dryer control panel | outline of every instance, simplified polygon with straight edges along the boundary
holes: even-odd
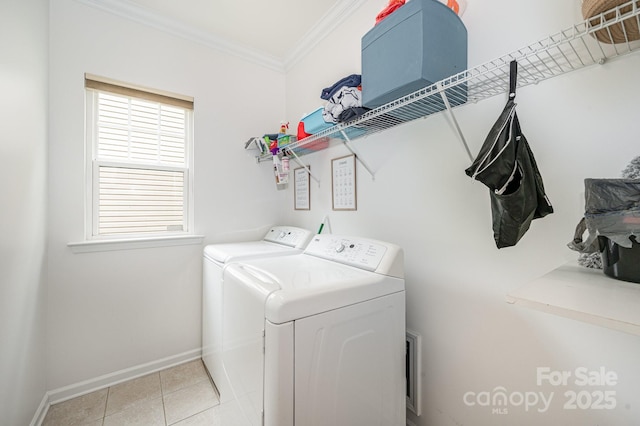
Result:
[[[304,249],[313,234],[308,230],[300,228],[287,226],[273,226],[268,232],[262,240],[277,243],[300,249]]]
[[[396,245],[375,240],[356,237],[347,237],[328,234],[320,234],[313,237],[306,249],[304,253],[310,255],[345,264],[358,268],[376,272],[387,275],[398,274],[398,268],[402,269],[403,254],[401,249]]]

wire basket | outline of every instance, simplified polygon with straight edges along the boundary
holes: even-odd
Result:
[[[582,5],[582,13],[585,20],[589,20],[589,25],[593,27],[604,25],[609,21],[619,19],[619,16],[628,13],[633,9],[640,7],[640,1],[634,0],[630,2],[627,0],[583,0]],[[637,17],[631,17],[615,24],[606,27],[593,33],[598,41],[609,44],[628,43],[628,42],[640,39],[639,23]],[[622,5],[626,5],[610,12],[607,12]]]

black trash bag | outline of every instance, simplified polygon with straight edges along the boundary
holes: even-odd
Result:
[[[623,248],[630,248],[634,245],[631,237],[640,235],[640,179],[598,179],[588,178],[584,180],[585,188],[585,214],[576,227],[574,238],[568,245],[571,249],[584,253],[592,253],[600,250],[597,240],[598,236],[605,237]],[[583,239],[584,231],[588,231],[587,238]]]
[[[490,131],[477,157],[470,167],[465,170],[467,175],[481,182],[490,189],[493,229],[496,246],[500,248],[514,246],[529,229],[531,221],[553,213],[553,208],[545,192],[542,178],[529,145],[521,130],[515,108],[515,94],[517,70],[517,64],[514,60],[511,65],[509,99],[500,116]]]
[[[637,240],[640,233],[640,179],[626,179],[585,179],[585,214],[576,227],[574,238],[568,245],[571,249],[584,253],[594,253],[593,256],[601,256],[602,269],[606,275],[621,280],[640,283],[640,245]],[[588,238],[583,239],[585,232]]]

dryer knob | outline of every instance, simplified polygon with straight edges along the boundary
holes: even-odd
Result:
[[[281,231],[278,237],[280,239],[282,239],[286,237],[286,233],[283,231]]]
[[[340,253],[345,250],[345,245],[342,243],[341,243],[336,247],[335,251],[338,253]]]

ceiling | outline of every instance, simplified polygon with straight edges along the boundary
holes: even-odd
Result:
[[[88,5],[105,10],[133,20],[208,44],[230,53],[238,55],[278,70],[285,70],[294,63],[326,34],[345,19],[366,0],[199,0],[78,0]]]

